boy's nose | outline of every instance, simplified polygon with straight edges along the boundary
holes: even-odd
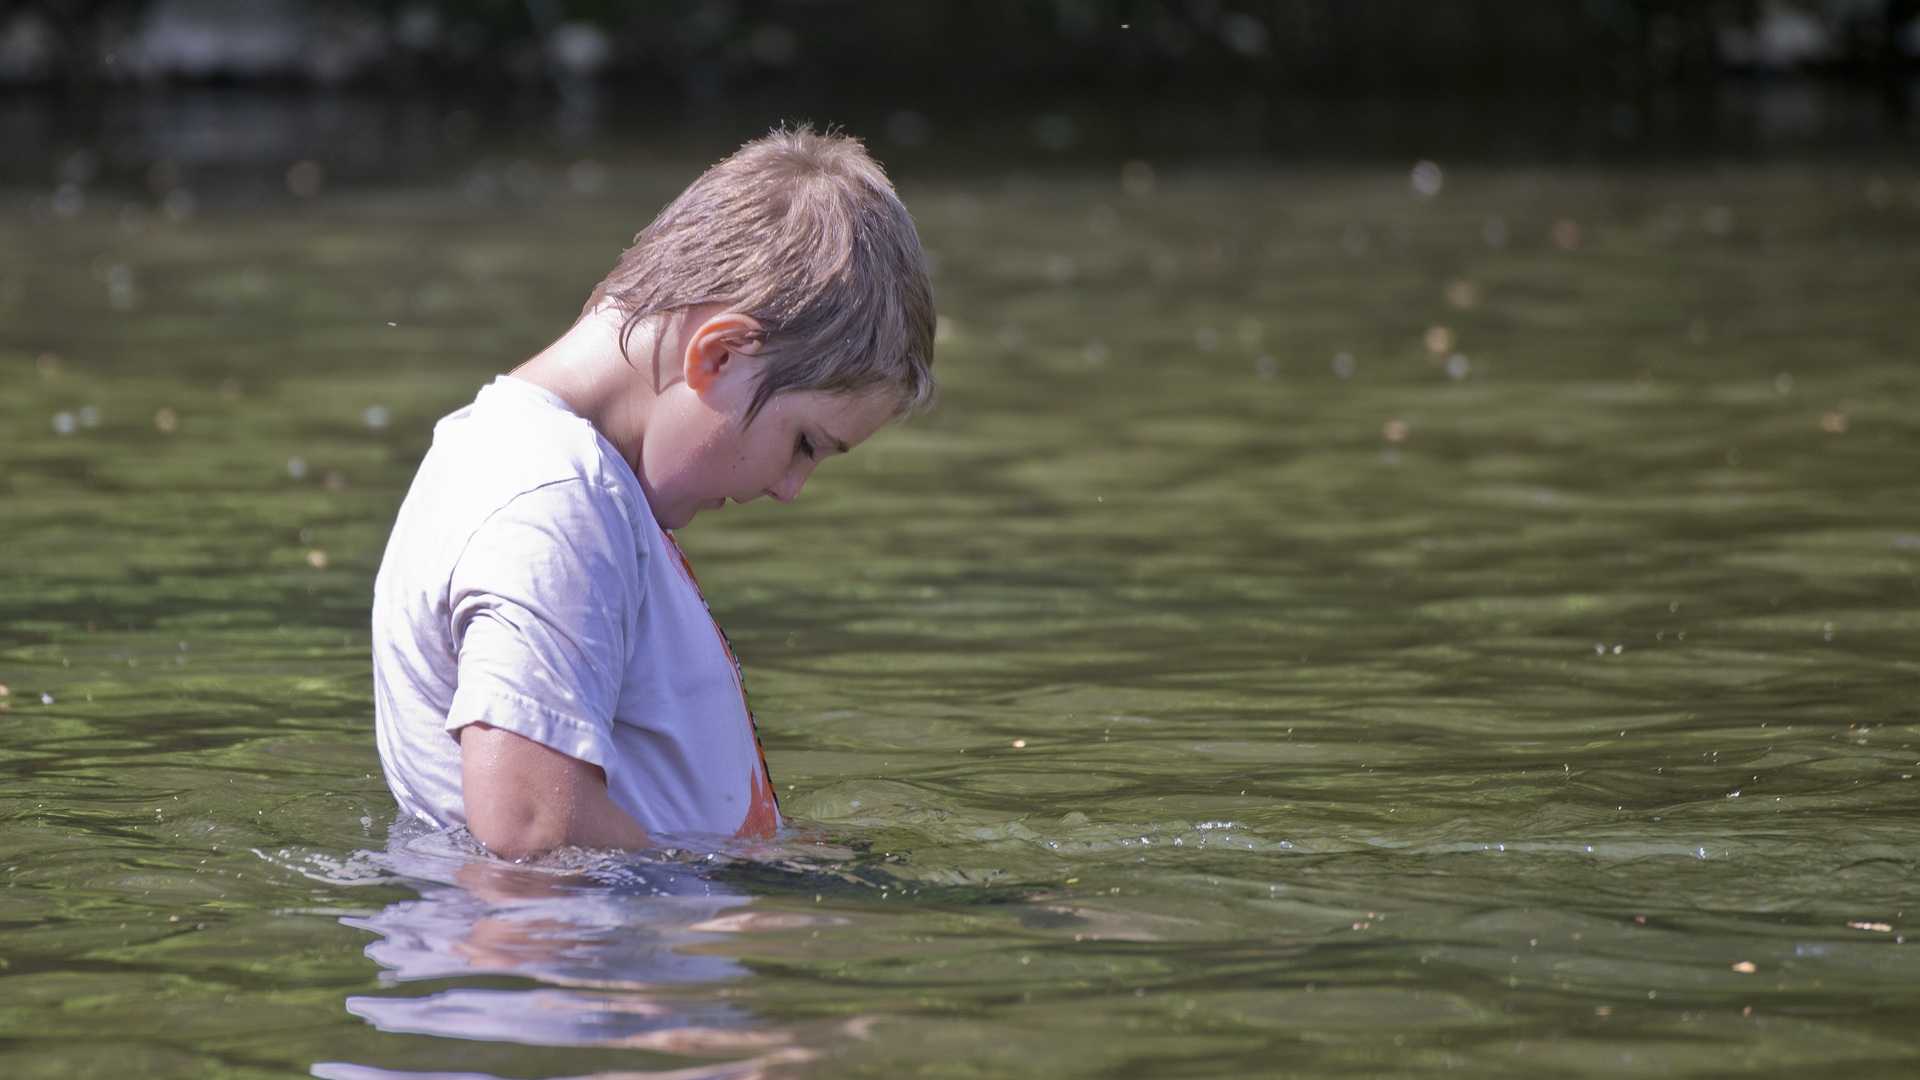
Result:
[[[765,490],[769,496],[779,502],[786,503],[794,501],[800,493],[812,470],[812,462],[801,462]]]

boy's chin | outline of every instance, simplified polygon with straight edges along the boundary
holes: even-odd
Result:
[[[676,508],[664,515],[656,515],[656,519],[662,527],[670,530],[685,527],[703,510],[715,511],[724,507],[726,499],[722,498],[708,501],[683,508]]]

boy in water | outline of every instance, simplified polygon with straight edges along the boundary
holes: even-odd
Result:
[[[915,227],[880,169],[854,139],[800,128],[753,141],[700,177],[641,233],[565,335],[442,421],[399,514],[376,582],[373,618],[377,734],[385,775],[404,813],[439,827],[463,825],[495,854],[516,860],[564,845],[638,848],[670,835],[768,837],[781,822],[735,660],[670,532],[730,500],[793,500],[820,459],[850,450],[891,419],[923,406],[932,395],[933,300]]]

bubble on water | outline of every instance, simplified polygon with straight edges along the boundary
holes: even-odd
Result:
[[[286,467],[288,475],[294,479],[302,479],[308,474],[308,464],[304,458],[295,457],[288,460]]]
[[[586,196],[597,194],[604,188],[607,177],[607,168],[595,159],[587,158],[576,161],[567,168],[565,176],[568,189],[577,195]]]
[[[69,436],[75,433],[78,425],[75,415],[68,411],[60,411],[55,414],[52,420],[53,429],[61,436]]]
[[[324,184],[325,174],[323,167],[318,162],[311,159],[302,159],[291,166],[285,176],[285,186],[291,194],[300,199],[309,199],[319,194]]]
[[[1269,33],[1267,26],[1257,18],[1244,13],[1234,13],[1224,16],[1219,23],[1219,33],[1223,42],[1236,53],[1251,59],[1264,55],[1268,49]]]
[[[1848,416],[1844,412],[1830,411],[1823,414],[1820,419],[1820,425],[1823,430],[1831,434],[1844,434],[1848,429]]]
[[[179,417],[176,411],[170,408],[163,407],[156,412],[154,418],[155,427],[161,434],[172,434],[177,430],[179,423]]]
[[[959,332],[956,322],[949,316],[942,315],[936,317],[935,324],[934,341],[936,345],[946,344],[952,341]]]
[[[910,148],[921,146],[927,142],[931,133],[931,124],[925,116],[913,110],[898,110],[887,119],[885,127],[890,140],[897,145]]]
[[[327,554],[318,548],[309,550],[306,554],[306,562],[312,568],[318,570],[327,568],[328,562]]]
[[[1572,252],[1578,249],[1582,243],[1584,232],[1582,227],[1575,219],[1563,218],[1553,222],[1549,230],[1549,237],[1554,246],[1566,252]]]
[[[374,405],[367,408],[362,415],[363,421],[367,427],[376,430],[385,428],[390,421],[390,412],[386,407],[379,405]]]
[[[1256,358],[1254,362],[1254,369],[1257,376],[1263,379],[1272,379],[1276,377],[1279,365],[1277,359],[1269,355],[1263,355]]]
[[[40,698],[43,705],[49,705],[54,704],[56,699],[50,693],[42,692]]]
[[[1024,341],[1024,330],[1018,325],[1008,324],[1000,328],[996,334],[996,339],[999,345],[1006,349],[1014,349],[1020,347]]]
[[[1097,367],[1105,364],[1109,356],[1109,350],[1105,343],[1096,339],[1087,342],[1082,350],[1083,359],[1091,366]]]
[[[468,203],[476,206],[484,205],[492,200],[498,189],[498,181],[489,172],[481,171],[471,176],[463,186],[462,193]]]
[[[1383,436],[1389,443],[1400,443],[1405,441],[1410,433],[1410,426],[1405,420],[1394,419],[1386,422],[1383,426]]]
[[[1457,279],[1447,283],[1443,290],[1443,297],[1449,305],[1459,310],[1472,310],[1479,305],[1481,297],[1480,287],[1475,283],[1462,279]]]
[[[1791,393],[1794,381],[1791,375],[1783,372],[1776,377],[1774,384],[1775,390],[1783,396]]]
[[[1333,359],[1331,365],[1333,373],[1338,377],[1344,379],[1354,375],[1357,365],[1356,359],[1349,353],[1343,352],[1336,355]]]
[[[1350,255],[1357,258],[1366,254],[1370,247],[1370,234],[1365,226],[1357,222],[1350,222],[1342,229],[1341,242]]]
[[[1463,354],[1455,353],[1446,360],[1445,371],[1455,381],[1465,379],[1469,374],[1471,369],[1469,359]]]
[[[1117,231],[1119,223],[1117,214],[1111,206],[1097,205],[1088,211],[1087,226],[1090,232],[1100,236],[1108,236]]]
[[[131,310],[137,302],[134,273],[130,268],[124,265],[113,265],[105,272],[105,281],[107,285],[109,305],[113,310],[122,312]]]
[[[1220,334],[1216,329],[1210,326],[1202,326],[1195,330],[1193,341],[1196,348],[1203,352],[1211,352],[1217,349],[1220,343]]]
[[[1732,209],[1724,206],[1715,206],[1707,208],[1702,217],[1702,224],[1710,234],[1723,237],[1732,233],[1735,225],[1735,218]]]
[[[1438,164],[1430,160],[1421,160],[1415,164],[1410,173],[1410,184],[1415,194],[1422,198],[1431,198],[1439,194],[1444,184],[1444,172]]]
[[[79,409],[77,415],[78,422],[83,428],[97,428],[101,422],[101,414],[98,408],[89,405]]]
[[[69,218],[76,216],[84,209],[85,195],[80,185],[73,183],[66,183],[59,186],[53,194],[50,205],[53,213],[58,217]]]
[[[1044,273],[1047,280],[1054,285],[1064,285],[1072,281],[1077,271],[1076,263],[1071,257],[1064,254],[1056,254],[1049,257],[1045,264]]]
[[[347,481],[344,473],[338,470],[330,470],[324,475],[323,482],[324,488],[329,491],[340,491],[346,487]]]
[[[1482,241],[1489,248],[1500,249],[1505,247],[1510,237],[1508,225],[1502,217],[1490,216],[1483,222],[1480,233]]]
[[[1139,160],[1130,160],[1122,166],[1119,176],[1121,188],[1129,195],[1138,198],[1145,198],[1153,194],[1157,185],[1157,178],[1154,170],[1147,162]]]
[[[505,185],[512,194],[523,199],[533,198],[541,194],[544,184],[544,177],[540,166],[533,161],[522,159],[509,164],[504,174]]]
[[[1077,130],[1073,118],[1063,113],[1048,113],[1036,118],[1031,126],[1031,135],[1035,144],[1043,149],[1054,152],[1062,152],[1072,147],[1077,137]]]
[[[162,201],[162,209],[171,222],[178,224],[192,218],[197,210],[197,200],[191,191],[183,187],[177,187],[168,193]]]

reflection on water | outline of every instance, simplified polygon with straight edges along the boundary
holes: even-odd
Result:
[[[343,917],[342,924],[378,935],[365,953],[380,966],[387,992],[349,996],[345,1008],[382,1032],[549,1047],[643,1050],[683,1057],[728,1059],[718,1066],[674,1070],[672,1076],[723,1079],[769,1076],[768,1068],[804,1061],[809,1055],[740,1005],[697,992],[700,985],[744,978],[749,971],[731,957],[696,950],[753,923],[747,895],[716,883],[704,858],[681,862],[622,859],[568,872],[507,864],[478,853],[464,837],[420,833],[402,822],[384,852],[359,856],[358,877],[371,865],[419,890],[418,898],[394,903],[370,915]],[[336,1080],[452,1075],[329,1061],[314,1065],[313,1076]]]

